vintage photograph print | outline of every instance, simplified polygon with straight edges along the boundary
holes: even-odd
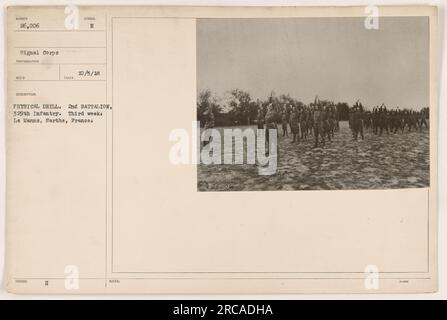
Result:
[[[199,127],[199,162],[197,168],[197,187],[199,191],[346,190],[420,188],[429,187],[430,178],[429,121],[429,17],[379,17],[370,22],[361,17],[299,18],[241,18],[197,19],[197,119]]]

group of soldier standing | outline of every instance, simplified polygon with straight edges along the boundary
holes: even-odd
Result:
[[[316,148],[320,143],[324,145],[326,140],[331,141],[335,133],[340,129],[340,119],[338,110],[333,102],[321,101],[316,98],[314,102],[307,105],[294,105],[290,103],[284,103],[279,113],[271,101],[264,109],[260,104],[258,108],[257,125],[259,129],[274,129],[278,130],[279,124],[282,129],[282,137],[289,136],[289,128],[293,138],[291,142],[296,143],[307,139],[310,135],[314,135],[315,145]],[[357,140],[359,136],[364,140],[364,129],[371,129],[374,134],[381,135],[385,130],[388,134],[400,132],[404,133],[406,127],[409,133],[412,129],[421,131],[423,127],[428,128],[428,119],[429,111],[427,107],[419,111],[399,108],[389,109],[383,104],[380,106],[376,106],[370,111],[366,111],[360,101],[356,101],[354,105],[349,108],[349,127],[352,133],[353,139]]]
[[[402,110],[398,107],[394,109],[389,109],[383,104],[380,106],[375,106],[372,111],[366,111],[364,115],[364,124],[365,128],[372,128],[374,133],[377,134],[382,135],[383,131],[396,134],[398,132],[404,133],[406,127],[409,133],[412,129],[422,131],[423,128],[428,129],[429,115],[429,108],[424,108],[418,111],[409,109],[404,109]]]
[[[296,143],[306,139],[313,134],[315,138],[316,147],[320,140],[323,145],[326,139],[330,141],[334,136],[335,131],[339,130],[339,118],[337,110],[332,102],[325,105],[318,103],[312,103],[308,106],[295,106],[291,104],[284,103],[282,112],[279,115],[274,107],[273,103],[269,103],[265,113],[259,106],[257,121],[258,129],[278,129],[278,124],[281,125],[283,136],[288,136],[289,132],[288,128],[290,127],[290,132],[293,138],[291,143]]]
[[[292,143],[297,143],[308,138],[313,135],[316,148],[320,143],[324,145],[326,140],[331,141],[335,134],[340,128],[340,119],[339,112],[335,104],[329,101],[320,101],[317,96],[314,102],[308,105],[289,103],[284,103],[280,104],[269,101],[267,105],[258,104],[257,125],[258,129],[265,129],[267,144],[269,139],[269,129],[275,129],[279,134],[279,126],[281,126],[283,137],[289,136],[289,127],[292,138]],[[364,129],[371,129],[374,134],[378,135],[382,135],[385,130],[387,134],[394,133],[404,133],[406,128],[409,133],[412,129],[421,131],[428,128],[429,111],[428,107],[418,111],[410,109],[391,108],[389,109],[383,104],[380,106],[376,106],[370,111],[365,109],[358,99],[353,106],[349,108],[348,117],[349,128],[351,129],[353,139],[357,140],[359,136],[364,140]],[[205,129],[214,128],[214,115],[210,108],[207,112],[207,120],[205,124]]]

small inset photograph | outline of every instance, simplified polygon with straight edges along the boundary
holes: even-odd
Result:
[[[257,191],[395,189],[429,187],[430,169],[429,22],[428,17],[377,17],[377,21],[366,23],[365,18],[342,17],[338,18],[305,18],[197,19],[197,114],[199,141],[199,162],[197,166],[197,191]]]

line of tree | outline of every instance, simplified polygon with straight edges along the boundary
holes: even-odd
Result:
[[[197,120],[203,124],[207,116],[208,110],[213,111],[215,126],[251,125],[255,124],[258,113],[258,109],[262,108],[265,113],[268,104],[272,103],[276,110],[279,117],[284,109],[286,104],[298,107],[304,107],[305,103],[293,98],[288,94],[282,94],[277,96],[273,90],[267,100],[253,100],[250,93],[239,89],[235,89],[229,92],[229,97],[228,102],[224,103],[208,89],[199,92],[197,100]],[[344,102],[335,103],[339,116],[339,120],[349,120],[349,104]],[[319,100],[324,105],[330,101],[325,100]]]

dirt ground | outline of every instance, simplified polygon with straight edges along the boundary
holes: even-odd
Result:
[[[250,191],[273,190],[331,190],[364,189],[388,189],[429,187],[429,132],[426,128],[421,132],[406,132],[379,136],[373,134],[371,129],[365,131],[365,140],[354,141],[347,122],[340,122],[340,131],[335,133],[335,138],[330,142],[326,142],[325,146],[314,148],[314,139],[312,135],[305,141],[292,144],[292,138],[289,131],[289,137],[282,137],[282,131],[280,127],[278,140],[279,146],[278,166],[276,174],[268,176],[259,175],[257,166],[245,164],[240,165],[218,164],[207,165],[203,164],[198,165],[198,191]]]

